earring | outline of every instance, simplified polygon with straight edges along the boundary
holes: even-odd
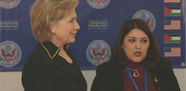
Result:
[[[55,30],[52,30],[52,34],[54,35],[55,34]]]

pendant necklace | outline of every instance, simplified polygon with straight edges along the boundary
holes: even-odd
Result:
[[[137,91],[139,91],[138,87],[134,79],[133,78],[131,73],[130,72],[128,67],[125,67],[125,69],[127,72],[127,73],[131,80]],[[145,91],[148,91],[147,76],[147,72],[146,69],[144,69],[144,73],[145,83]],[[137,70],[141,69],[143,66],[138,69],[135,70]],[[139,74],[139,72],[137,72],[138,74]],[[133,75],[134,75],[134,74],[133,73]],[[139,76],[139,75],[138,75],[138,76]]]
[[[129,70],[134,71],[133,76],[135,77],[139,77],[140,73],[139,75],[138,69],[139,70],[143,68],[143,66],[137,69],[132,69],[128,67],[127,67]]]

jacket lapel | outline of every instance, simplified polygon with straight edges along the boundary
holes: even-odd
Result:
[[[157,87],[158,91],[168,91],[165,86],[164,81],[163,83],[163,79],[160,78],[160,74],[164,73],[166,70],[163,66],[162,64],[159,64],[157,67],[150,69],[150,72],[155,85]]]
[[[73,77],[79,79],[84,82],[85,82],[85,80],[80,70],[79,64],[78,64],[76,60],[73,56],[70,50],[67,51],[67,53],[72,60],[73,62],[73,64],[69,64],[66,60],[58,55],[55,55],[59,53],[58,49],[60,49],[51,42],[44,42],[46,43],[41,44],[43,43],[38,44],[41,46],[48,52],[49,52],[48,56],[49,55],[54,58],[51,58],[54,63],[54,65],[62,71],[63,71]]]
[[[71,76],[80,80],[83,82],[86,80],[84,78],[81,71],[80,70],[79,65],[76,61],[74,57],[71,55],[69,55],[73,62],[73,64],[69,64],[65,59],[59,56],[56,57],[58,57],[56,61],[55,59],[56,62],[55,63],[56,67],[60,69],[62,71],[63,71]]]
[[[124,75],[122,66],[116,61],[113,61],[113,63],[110,63],[113,65],[112,69],[111,74],[115,75],[115,76],[117,79],[119,83],[118,82],[118,87],[117,87],[119,91],[123,91],[124,87]]]

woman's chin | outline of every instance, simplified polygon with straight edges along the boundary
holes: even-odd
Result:
[[[142,59],[140,58],[136,58],[131,61],[136,62],[137,62],[137,63],[142,61]]]
[[[74,43],[75,42],[75,38],[70,40],[69,39],[69,43]]]

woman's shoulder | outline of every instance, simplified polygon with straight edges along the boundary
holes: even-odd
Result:
[[[170,63],[169,59],[161,57],[159,61],[159,64],[155,67],[156,71],[158,69],[160,71],[166,71],[170,69],[171,67],[172,69],[171,61]]]
[[[40,44],[39,42],[34,49],[27,58],[27,62],[31,63],[29,62],[33,63],[37,62],[36,63],[40,62],[47,58],[48,58],[48,55],[46,51]],[[43,60],[42,60],[42,59],[43,59]]]
[[[166,66],[167,65],[171,65],[170,60],[166,58],[161,57],[160,60],[160,64]]]
[[[99,65],[98,64],[96,71],[97,69],[97,73],[106,73],[109,74],[107,73],[119,74],[122,70],[123,72],[122,67],[116,60],[110,60],[106,62]]]
[[[38,56],[42,53],[40,52],[43,52],[43,50],[42,46],[38,43],[34,49],[30,54],[28,57],[28,58],[32,58],[36,56]]]

